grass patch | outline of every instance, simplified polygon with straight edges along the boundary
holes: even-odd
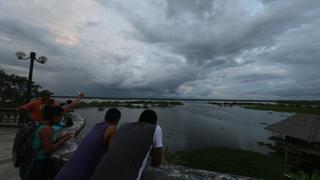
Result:
[[[280,179],[284,178],[283,173],[287,170],[285,164],[282,159],[278,156],[272,155],[266,155],[254,152],[236,149],[220,147],[213,147],[200,150],[186,151],[180,151],[166,157],[169,162],[186,166],[194,168],[204,169],[208,170],[221,172],[238,175],[268,179]]]
[[[285,104],[254,104],[250,105],[246,105],[242,107],[249,109],[262,110],[281,112],[299,113],[314,114],[320,114],[320,107],[318,106],[309,106],[303,105]]]
[[[295,174],[296,173],[291,173],[288,175],[292,177],[290,178],[293,180],[320,180],[320,175],[318,170],[314,170],[311,174],[306,173],[302,171],[299,171],[299,172]]]

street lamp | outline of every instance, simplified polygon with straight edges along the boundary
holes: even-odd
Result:
[[[25,60],[30,59],[29,75],[28,78],[27,91],[26,95],[27,97],[26,101],[29,102],[31,98],[31,91],[32,79],[33,69],[34,61],[35,59],[38,63],[43,64],[46,62],[47,62],[47,57],[43,56],[36,58],[36,53],[34,52],[30,52],[30,56],[26,58],[26,54],[24,52],[20,51],[19,51],[15,53],[17,59],[21,60]]]

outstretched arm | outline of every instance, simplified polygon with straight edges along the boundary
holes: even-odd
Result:
[[[78,105],[82,97],[84,97],[84,93],[80,92],[79,96],[69,105],[64,108],[64,111],[67,112],[73,108],[77,105]]]
[[[162,150],[163,144],[162,137],[163,135],[162,130],[158,124],[157,126],[154,134],[153,141],[153,145],[152,149],[150,153],[150,155],[152,158],[151,165],[155,167],[159,166],[161,162],[162,158]]]

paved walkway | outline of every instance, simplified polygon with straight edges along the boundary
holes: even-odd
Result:
[[[241,177],[210,171],[189,168],[181,166],[171,165],[167,164],[163,164],[160,168],[150,168],[143,180],[187,180],[191,179],[200,180],[206,180],[210,179],[219,180],[250,180],[254,178]],[[0,148],[1,146],[0,153],[0,180],[20,180],[18,168],[14,168],[11,156],[12,145],[14,140],[15,135],[17,128],[8,128],[0,127]]]
[[[14,137],[16,132],[16,128],[6,128],[0,127],[0,174],[0,179],[3,180],[18,180],[20,179],[18,173],[18,168],[14,168],[11,157],[12,144],[14,140]]]

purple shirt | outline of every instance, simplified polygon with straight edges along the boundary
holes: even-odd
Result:
[[[104,142],[104,133],[108,126],[104,121],[95,125],[88,134],[83,140],[78,147],[71,157],[61,169],[57,175],[54,179],[57,180],[73,180],[71,179],[80,180],[90,180],[91,177],[97,165],[100,161],[102,157],[106,150],[106,146]]]

